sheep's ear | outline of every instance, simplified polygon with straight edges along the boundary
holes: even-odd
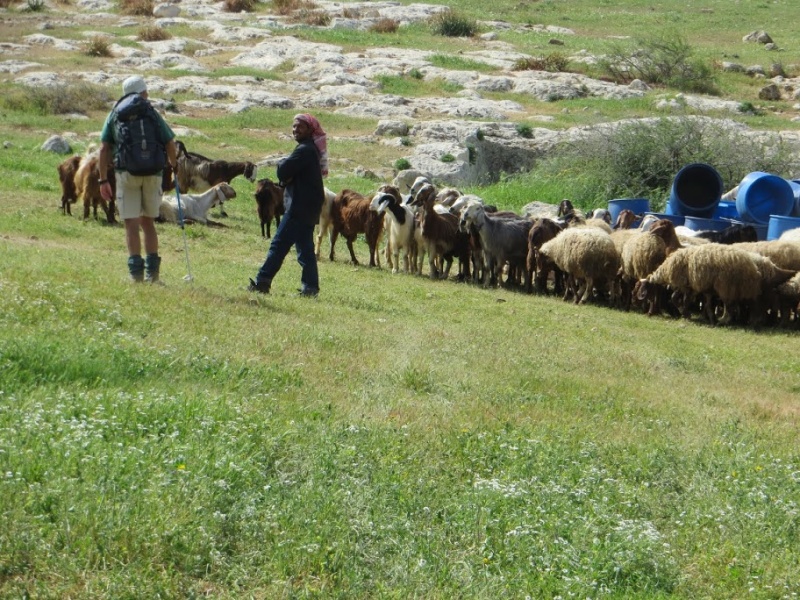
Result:
[[[642,279],[637,282],[635,291],[637,299],[641,301],[645,300],[647,297],[650,285],[646,279]]]

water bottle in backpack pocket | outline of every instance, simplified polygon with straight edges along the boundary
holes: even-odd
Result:
[[[117,149],[114,169],[126,171],[133,175],[154,175],[163,170],[167,161],[165,146],[160,137],[159,117],[150,103],[138,94],[134,93],[121,98],[114,107],[115,140]]]

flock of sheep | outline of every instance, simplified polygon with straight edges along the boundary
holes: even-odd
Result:
[[[318,255],[323,237],[330,231],[332,261],[338,235],[346,238],[352,262],[357,263],[352,244],[358,234],[364,234],[369,248],[371,266],[380,266],[379,243],[386,233],[384,256],[392,271],[422,274],[426,264],[430,278],[448,278],[454,261],[458,263],[456,279],[486,286],[501,286],[531,293],[555,293],[576,303],[596,302],[623,309],[691,318],[695,314],[713,324],[800,326],[800,230],[787,231],[779,241],[758,241],[753,226],[733,225],[724,231],[696,232],[667,220],[648,216],[636,227],[632,227],[638,216],[624,209],[612,226],[609,211],[602,209],[586,216],[566,201],[546,214],[521,214],[497,211],[474,195],[463,195],[451,188],[440,190],[423,178],[416,180],[406,196],[395,186],[383,185],[372,195],[364,196],[350,189],[328,194],[317,240]]]
[[[600,209],[586,216],[568,201],[523,215],[486,206],[479,196],[465,195],[452,188],[439,189],[421,176],[404,195],[397,186],[383,185],[373,194],[365,196],[353,190],[327,191],[315,247],[319,258],[323,238],[330,236],[329,260],[334,260],[338,236],[345,238],[352,263],[359,264],[352,244],[363,234],[369,249],[369,265],[380,267],[379,245],[385,236],[384,258],[392,271],[422,275],[426,266],[431,279],[448,279],[454,260],[458,262],[455,279],[489,287],[498,285],[531,293],[554,293],[577,303],[595,302],[627,310],[641,310],[651,316],[664,313],[689,318],[696,314],[712,324],[780,325],[797,329],[800,325],[800,230],[785,231],[780,240],[758,242],[754,228],[736,224],[720,232],[695,232],[664,219],[646,218],[635,228],[636,214],[623,210],[613,225],[608,210]],[[267,178],[256,180],[257,169],[253,163],[216,161],[188,151],[180,143],[178,176],[165,170],[163,190],[178,189],[200,193],[182,195],[183,216],[179,214],[176,198],[164,195],[160,219],[171,222],[190,221],[212,224],[207,215],[211,207],[222,204],[236,195],[229,182],[239,174],[256,183],[255,196],[262,236],[270,238],[272,221],[278,225],[283,214],[283,189]],[[103,201],[97,188],[97,153],[69,158],[59,166],[64,213],[70,214],[70,204],[83,198],[85,218],[100,205],[111,223],[114,219],[114,206]],[[113,168],[105,176],[113,182]]]

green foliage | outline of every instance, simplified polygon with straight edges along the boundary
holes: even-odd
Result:
[[[412,166],[408,160],[404,158],[398,158],[394,164],[394,168],[400,171],[410,169]]]
[[[789,176],[800,168],[800,162],[787,146],[780,144],[768,148],[754,144],[744,136],[720,124],[689,118],[665,118],[651,121],[632,122],[621,126],[611,133],[605,132],[592,135],[585,139],[563,145],[537,166],[536,171],[541,177],[551,177],[563,182],[571,193],[565,193],[566,197],[576,198],[585,208],[601,205],[610,199],[620,197],[647,197],[657,209],[664,208],[675,174],[686,164],[699,162],[712,165],[721,175],[727,190],[740,181],[747,173],[756,170]]]
[[[446,163],[451,163],[455,161],[455,156],[450,153],[445,153],[440,156],[440,161]]]
[[[424,79],[424,75],[418,68],[414,67],[414,68],[410,69],[408,73],[409,77],[416,80],[420,80]]]
[[[76,113],[86,113],[90,111],[107,109],[110,103],[115,99],[107,88],[83,82],[73,84],[42,87],[17,86],[12,88],[0,98],[0,103],[5,109],[33,113],[41,115]]]
[[[413,145],[413,144],[412,140],[407,136],[403,136],[399,139],[402,146],[409,147]]]
[[[429,21],[432,33],[435,35],[450,37],[474,37],[480,30],[476,21],[450,9],[449,9],[432,16]]]
[[[693,57],[694,51],[686,39],[674,32],[665,32],[648,38],[635,40],[632,50],[629,46],[615,45],[600,63],[601,69],[618,81],[630,81],[637,78],[651,84],[667,86],[688,92],[703,93],[718,93],[715,74],[709,63]]]
[[[517,124],[516,129],[517,133],[522,137],[527,138],[533,138],[533,132],[532,128],[529,124],[523,123],[519,123],[521,124]]]
[[[44,0],[26,0],[27,6],[27,10],[31,12],[39,12],[43,11],[46,7]]]
[[[376,79],[383,93],[404,96],[420,97],[438,95],[444,93],[455,94],[464,89],[460,85],[439,79],[424,81],[417,78],[411,72],[407,75],[378,75]]]

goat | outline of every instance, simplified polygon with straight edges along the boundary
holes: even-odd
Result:
[[[220,183],[224,182],[230,184],[235,177],[242,175],[250,182],[255,182],[257,177],[257,166],[250,162],[232,162],[210,159],[199,154],[187,151],[183,142],[176,140],[178,164],[177,182],[182,192],[196,191],[203,192]],[[220,214],[223,218],[228,216],[224,209],[224,201],[220,201]]]
[[[75,176],[79,167],[82,157],[79,155],[75,155],[68,158],[57,166],[62,193],[61,202],[61,209],[64,215],[71,215],[71,204],[76,202],[78,198],[76,187]]]
[[[380,260],[378,255],[377,248],[383,229],[383,216],[369,209],[370,199],[353,190],[343,189],[334,199],[331,206],[331,218],[332,222],[330,260],[333,261],[335,257],[335,243],[340,234],[345,238],[350,255],[352,264],[359,264],[354,252],[353,243],[361,232],[365,235],[370,254],[369,267],[380,267]]]
[[[459,222],[460,231],[468,231],[471,227],[475,229],[480,239],[487,266],[484,276],[484,284],[494,285],[498,281],[502,284],[501,277],[503,267],[507,261],[509,265],[509,277],[505,283],[510,284],[511,274],[514,270],[524,270],[525,261],[528,253],[528,234],[533,224],[531,220],[518,217],[511,219],[500,216],[489,216],[482,204],[474,203],[465,209]]]
[[[412,203],[422,207],[421,218],[421,234],[428,256],[430,275],[431,279],[444,278],[448,277],[454,255],[459,258],[460,270],[458,278],[462,281],[469,277],[469,238],[468,234],[459,230],[458,217],[448,212],[442,214],[435,210],[434,205],[437,190],[430,184],[425,184],[420,188]],[[440,258],[447,265],[442,269],[437,268],[437,262]]]
[[[754,242],[758,241],[756,228],[751,225],[741,224],[733,224],[719,231],[698,231],[696,237],[706,239],[710,242],[725,244],[730,244],[744,242]]]
[[[236,197],[236,192],[229,184],[222,182],[201,194],[195,195],[181,194],[180,200],[184,223],[198,222],[209,225],[223,226],[207,218],[207,213],[210,208],[222,200]],[[162,199],[159,212],[159,222],[166,222],[179,223],[179,215],[177,198],[166,194]]]
[[[331,207],[336,196],[337,195],[326,187],[324,191],[325,196],[320,216],[319,227],[319,232],[316,239],[316,259],[320,258],[322,240],[325,236],[330,234],[332,226],[331,213]]]
[[[386,252],[386,258],[394,274],[399,271],[399,252],[404,249],[404,272],[409,273],[416,265],[417,246],[414,234],[416,222],[414,212],[410,206],[403,204],[403,200],[397,188],[392,186],[381,186],[370,203],[370,209],[384,215],[385,221],[388,221],[388,236]]]
[[[266,177],[257,181],[256,188],[254,196],[257,204],[257,212],[260,220],[261,232],[262,237],[271,238],[271,220],[275,220],[276,228],[280,225],[281,217],[285,213],[284,203],[284,189]]]
[[[543,262],[538,259],[539,250],[544,243],[556,237],[562,230],[561,224],[554,219],[543,217],[535,220],[528,234],[528,252],[526,262],[526,292],[531,293],[534,283],[537,291],[541,293],[546,293],[550,270],[554,271],[554,293],[563,293],[563,272],[548,261]],[[541,263],[541,269],[537,267]]]
[[[75,174],[75,186],[77,197],[82,198],[84,207],[83,219],[87,221],[91,209],[93,209],[95,219],[97,219],[97,210],[98,204],[106,214],[107,223],[116,223],[116,205],[115,201],[116,193],[116,179],[113,165],[109,165],[106,172],[102,177],[99,171],[99,151],[96,151],[82,158]],[[99,181],[101,179],[107,179],[111,185],[112,191],[111,201],[107,202],[101,195]]]

